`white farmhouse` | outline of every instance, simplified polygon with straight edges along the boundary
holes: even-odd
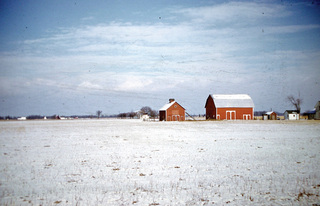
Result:
[[[287,120],[298,120],[300,119],[300,115],[298,111],[296,110],[286,110],[284,113],[284,118]]]
[[[145,121],[149,121],[150,118],[148,114],[147,113],[143,113],[140,118],[141,120]]]

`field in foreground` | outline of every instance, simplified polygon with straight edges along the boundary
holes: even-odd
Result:
[[[305,205],[320,204],[320,121],[299,121],[295,122],[279,121],[164,122],[143,122],[136,120],[81,120],[51,121],[0,121],[0,205],[214,205]]]

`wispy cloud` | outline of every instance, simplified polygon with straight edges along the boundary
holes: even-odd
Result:
[[[90,21],[96,19],[92,16],[87,16],[89,17],[85,17],[80,20],[84,21]]]
[[[78,87],[81,89],[83,88],[86,89],[101,89],[103,88],[99,85],[98,84],[92,83],[88,81],[85,81],[81,83],[81,85],[80,83]]]
[[[252,2],[229,2],[222,4],[202,7],[179,9],[181,10],[174,11],[179,14],[182,14],[190,18],[195,22],[209,24],[234,23],[238,24],[241,22],[242,25],[265,18],[271,18],[288,16],[292,12],[287,11],[284,6],[277,4],[258,3]]]
[[[318,29],[320,28],[320,24],[311,24],[307,25],[295,25],[277,26],[269,26],[263,27],[263,32],[265,32],[267,34],[287,34],[300,32],[312,30]]]
[[[121,91],[140,91],[144,88],[149,88],[150,86],[153,82],[150,78],[139,77],[137,76],[130,76],[132,75],[125,77],[124,79],[120,80],[120,84],[114,89]]]

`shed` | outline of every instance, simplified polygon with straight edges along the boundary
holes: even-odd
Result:
[[[300,119],[300,115],[298,110],[286,110],[284,113],[284,118],[287,120],[298,120]]]
[[[145,121],[149,121],[150,117],[149,117],[148,113],[143,113],[140,117],[141,120]]]
[[[206,119],[229,120],[250,120],[254,118],[254,105],[253,101],[249,95],[245,94],[218,94],[216,95],[212,94],[208,96],[205,106],[206,110]]]
[[[277,120],[277,116],[276,112],[272,111],[268,112],[267,111],[264,115],[263,113],[263,120]]]
[[[159,109],[159,121],[184,121],[185,119],[185,110],[180,104],[175,101],[175,99],[169,99],[169,103],[165,104],[162,108]]]
[[[308,117],[306,118],[310,120],[311,119],[315,119],[316,110],[315,109],[313,110],[304,112],[303,115],[304,117]]]

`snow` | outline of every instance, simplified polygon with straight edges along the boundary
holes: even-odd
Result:
[[[320,176],[320,121],[196,121],[174,122],[143,122],[139,120],[101,120],[53,120],[31,121],[0,121],[0,205],[172,205],[306,205],[319,204]]]
[[[272,111],[264,113],[267,115],[270,115],[274,112]]]
[[[165,111],[172,106],[175,102],[176,101],[173,101],[170,103],[165,104],[162,108],[159,109],[159,111]]]
[[[214,101],[216,108],[236,107],[238,108],[241,107],[254,107],[254,104],[250,96],[246,94],[221,94],[223,95],[215,94],[211,95]]]
[[[239,100],[251,99],[249,95],[245,94],[213,94],[212,96],[216,99],[241,99]]]

